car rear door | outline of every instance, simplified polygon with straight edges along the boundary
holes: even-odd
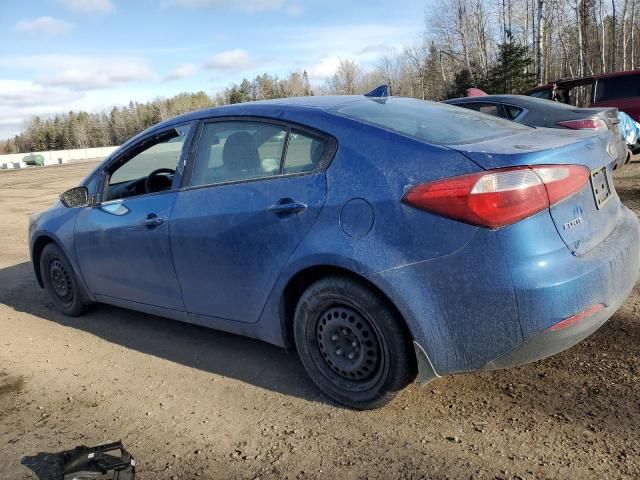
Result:
[[[335,151],[335,141],[323,135],[303,129],[296,130],[283,123],[272,123],[262,120],[234,120],[205,121],[200,128],[197,147],[189,174],[189,186],[178,193],[171,217],[171,245],[176,271],[182,288],[186,308],[189,313],[252,323],[257,321],[273,285],[287,262],[312,225],[324,204],[327,189],[324,170]]]

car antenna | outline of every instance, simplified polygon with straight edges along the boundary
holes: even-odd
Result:
[[[390,95],[390,88],[386,83],[375,88],[369,92],[363,95],[369,98],[380,103],[384,103]]]

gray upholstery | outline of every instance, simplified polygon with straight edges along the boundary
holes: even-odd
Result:
[[[260,167],[260,158],[257,145],[254,136],[247,132],[236,132],[228,137],[224,145],[223,154],[223,165],[231,176],[247,172],[251,172],[255,173]]]

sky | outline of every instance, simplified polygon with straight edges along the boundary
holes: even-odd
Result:
[[[318,85],[333,76],[340,58],[350,58],[365,67],[373,65],[379,56],[393,49],[400,49],[419,38],[424,27],[425,0],[383,0],[102,0],[0,0],[0,140],[20,132],[28,119],[35,115],[48,117],[73,110],[101,111],[133,101],[146,101],[183,92],[204,91],[212,96],[232,83],[264,73],[282,76],[307,69],[313,84]]]

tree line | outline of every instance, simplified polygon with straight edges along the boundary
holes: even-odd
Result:
[[[312,88],[312,80],[306,71],[294,72],[283,78],[265,73],[233,84],[211,97],[204,92],[180,94],[171,98],[142,103],[136,102],[104,113],[71,112],[46,119],[35,117],[25,127],[23,132],[11,139],[0,142],[0,153],[7,153],[117,145],[153,124],[182,113],[211,106],[294,96],[363,93],[383,83],[389,85],[392,94],[432,100],[462,96],[468,87],[478,87],[490,93],[522,93],[533,86],[555,80],[636,68],[640,67],[640,0],[436,0],[425,12],[425,28],[423,34],[401,50],[390,50],[380,56],[373,67],[365,68],[351,59],[342,59],[333,77]]]

